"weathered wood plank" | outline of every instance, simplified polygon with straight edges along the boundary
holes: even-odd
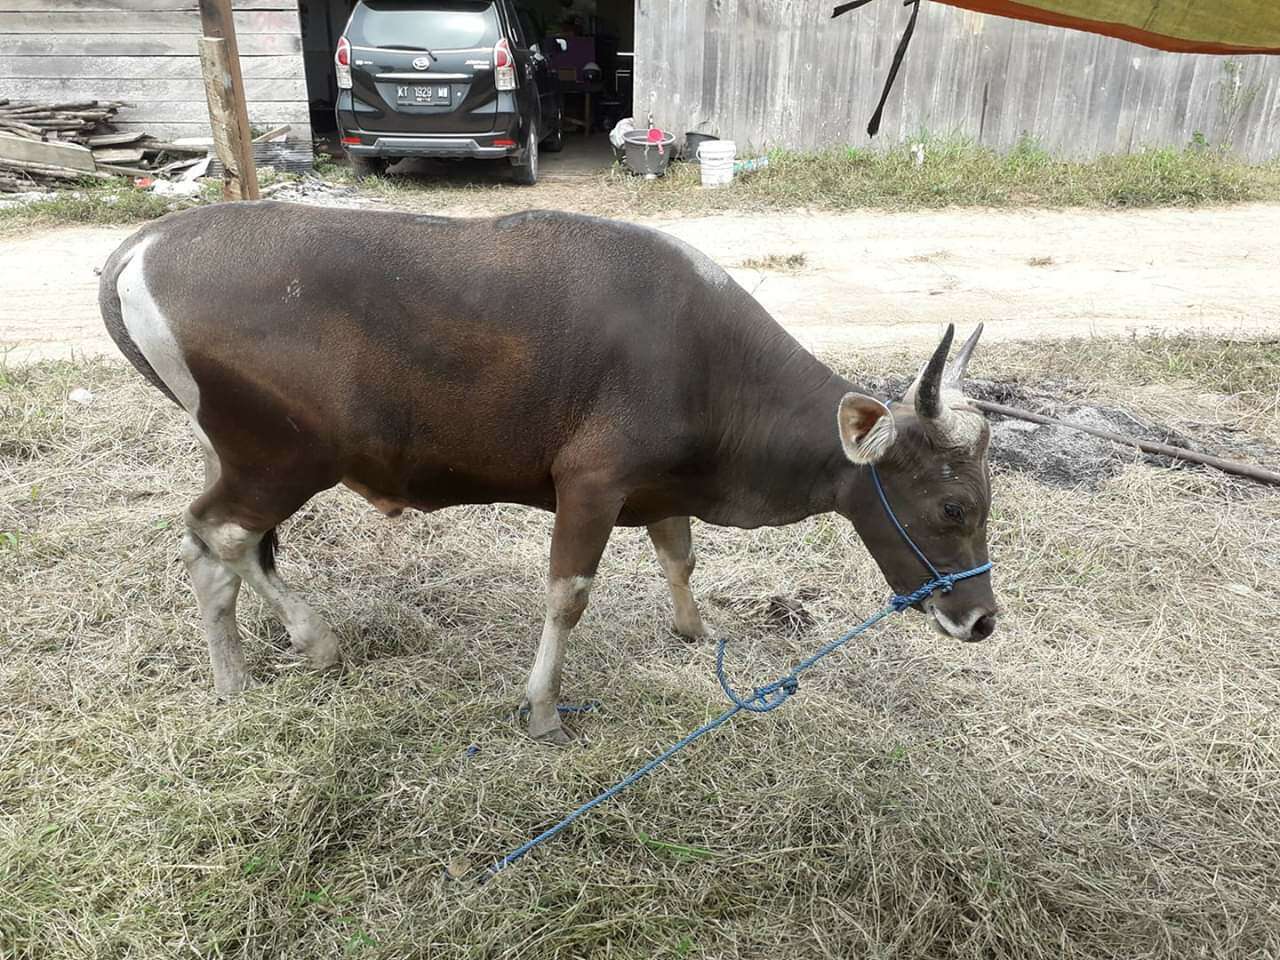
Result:
[[[78,171],[92,172],[96,169],[92,153],[88,148],[73,144],[34,141],[6,134],[0,134],[0,158],[17,162],[62,167]]]
[[[11,35],[6,37],[0,30],[0,49],[7,55],[15,57],[67,56],[111,57],[196,56],[197,34],[122,33],[114,32],[107,35],[79,34]],[[240,38],[239,44],[242,57],[273,55],[293,55],[302,53],[301,38],[296,34],[246,34]]]
[[[88,79],[70,78],[48,79],[0,79],[0,97],[18,100],[44,100],[65,98],[116,99],[136,103],[152,101],[197,100],[204,92],[204,83],[197,79],[172,79],[156,80],[134,79]],[[305,80],[300,79],[255,79],[245,80],[246,95],[250,101],[272,102],[281,101],[305,101],[307,97]]]
[[[198,11],[198,0],[0,0],[0,12],[89,12],[112,11],[139,12],[166,11]],[[234,9],[256,9],[290,11],[296,12],[298,4],[283,0],[235,0]]]
[[[105,134],[87,137],[86,144],[91,148],[123,145],[132,143],[140,139],[144,135],[140,133],[118,133],[114,134]]]
[[[1261,160],[1280,155],[1280,58],[1192,56],[1157,52],[1119,40],[977,14],[949,6],[926,4],[897,89],[889,97],[879,144],[889,145],[924,134],[957,134],[1000,149],[1012,148],[1025,133],[1057,155],[1082,157],[1155,145],[1181,147],[1199,130],[1212,142],[1229,141],[1251,158]],[[657,123],[678,133],[701,127],[738,142],[741,152],[771,146],[810,148],[840,144],[869,145],[864,130],[908,14],[899,4],[883,0],[833,21],[813,4],[786,0],[718,0],[713,4],[668,0],[645,0],[637,4],[635,117],[643,119],[651,110]],[[1232,90],[1256,91],[1248,103],[1231,99]],[[1239,63],[1239,85],[1225,72],[1231,63]]]
[[[174,140],[193,137],[209,137],[211,133],[207,117],[203,121],[186,122],[176,121],[159,121],[151,119],[117,121],[114,125],[123,131],[141,132],[161,140]],[[309,119],[305,121],[290,121],[289,141],[311,142],[311,133]],[[252,108],[250,108],[251,122],[253,122]],[[264,127],[271,125],[255,124]]]
[[[156,101],[120,109],[118,116],[120,121],[136,122],[148,119],[160,122],[207,123],[207,101]],[[265,128],[285,123],[293,124],[299,122],[309,125],[309,110],[307,102],[279,102],[257,103],[251,101],[248,105],[250,121],[256,127]]]
[[[43,34],[63,35],[70,34],[106,34],[119,32],[198,35],[200,19],[197,12],[165,12],[81,11],[54,12],[0,12],[0,35]],[[245,10],[235,12],[236,34],[283,34],[296,35],[301,31],[297,12],[266,10]]]
[[[197,0],[0,0],[0,13],[19,12],[31,13],[52,12],[78,12],[125,11],[132,12],[183,11],[196,9]]]
[[[239,96],[236,85],[234,37],[213,36],[206,35],[200,39],[200,56],[216,153],[223,166],[223,195],[226,200],[258,199],[259,193],[251,147],[249,143],[250,133],[243,100]],[[228,7],[205,9],[212,22],[206,22],[206,30],[222,32],[227,22]]]
[[[94,150],[93,155],[95,163],[120,164],[134,163],[143,159],[144,151],[139,147],[126,147],[106,147]]]
[[[10,56],[0,55],[0,78],[156,79],[172,78],[183,79],[198,79],[200,72],[198,59],[193,50],[191,56]],[[304,61],[300,56],[281,55],[277,56],[241,56],[242,75],[247,79],[291,79],[304,77]]]

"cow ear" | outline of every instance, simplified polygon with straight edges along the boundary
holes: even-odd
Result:
[[[870,396],[851,392],[845,395],[840,402],[838,412],[838,428],[842,445],[847,456],[851,462],[861,464],[876,463],[890,449],[896,437],[896,428],[892,413],[884,403]]]

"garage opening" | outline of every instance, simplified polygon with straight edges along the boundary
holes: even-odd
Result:
[[[622,118],[632,116],[636,0],[496,0],[514,8],[528,40],[548,62],[542,75],[558,87],[563,108],[563,151],[543,154],[540,159],[543,175],[593,173],[613,162],[607,132]],[[335,111],[339,95],[334,54],[357,0],[300,0],[299,6],[305,70],[312,127],[320,149],[338,156],[341,152]],[[474,0],[375,0],[381,5],[437,10],[476,6]],[[404,37],[403,45],[431,47],[430,37]]]

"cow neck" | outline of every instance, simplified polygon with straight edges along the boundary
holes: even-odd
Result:
[[[765,346],[741,365],[738,389],[732,391],[734,412],[724,420],[730,425],[721,439],[722,479],[758,515],[751,518],[750,525],[775,525],[835,509],[837,493],[852,466],[845,456],[837,433],[837,412],[840,399],[854,387],[786,336]]]

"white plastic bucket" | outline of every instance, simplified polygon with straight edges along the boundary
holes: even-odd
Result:
[[[700,165],[701,181],[703,187],[716,187],[728,185],[733,179],[736,144],[730,140],[716,140],[702,143],[697,148],[697,156]]]

